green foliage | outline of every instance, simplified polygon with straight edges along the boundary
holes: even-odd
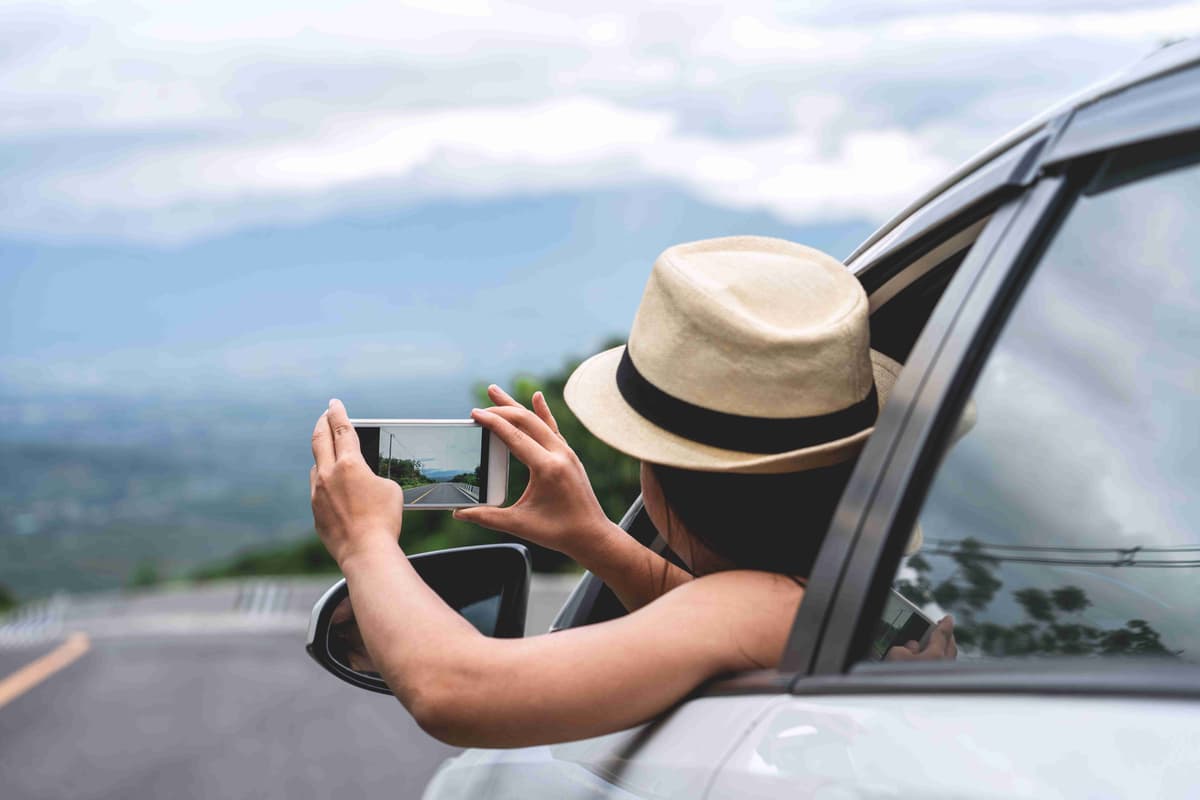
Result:
[[[0,613],[5,612],[14,607],[18,604],[16,597],[6,586],[0,584]]]
[[[1134,619],[1117,628],[1103,629],[1088,624],[1079,616],[1093,604],[1081,587],[1066,585],[1048,590],[1027,586],[1012,592],[1013,599],[1022,609],[1025,619],[1012,625],[1002,625],[981,618],[1003,584],[994,574],[1000,563],[998,559],[986,555],[977,540],[968,538],[959,543],[952,557],[957,569],[948,577],[935,585],[930,581],[931,564],[924,558],[914,554],[907,563],[917,574],[916,580],[901,580],[897,587],[900,593],[919,605],[933,601],[956,616],[955,637],[962,646],[976,648],[987,656],[1076,655],[1179,655],[1162,643],[1161,636],[1145,620]]]
[[[261,575],[285,575],[338,573],[337,565],[316,535],[298,542],[290,542],[243,552],[226,562],[201,568],[192,574],[193,579],[200,580]]]
[[[1040,589],[1030,587],[1013,592],[1014,598],[1023,608],[1028,616],[1040,622],[1051,622],[1054,618],[1053,608],[1048,594]]]
[[[400,484],[402,488],[407,488],[429,484],[435,482],[424,474],[419,460],[411,459],[388,458],[381,458],[378,469],[378,475],[387,477]]]
[[[155,586],[162,582],[162,576],[158,566],[153,560],[144,559],[136,564],[127,581],[127,588],[146,588]]]
[[[1122,628],[1104,632],[1099,643],[1101,654],[1178,654],[1167,649],[1162,643],[1160,634],[1151,627],[1144,619],[1132,619]]]
[[[1051,600],[1058,609],[1065,612],[1080,612],[1092,604],[1081,588],[1072,586],[1065,586],[1050,592]]]

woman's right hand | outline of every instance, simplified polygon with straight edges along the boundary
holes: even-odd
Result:
[[[533,397],[533,411],[528,410],[497,386],[490,385],[487,396],[497,405],[487,410],[475,409],[471,417],[506,444],[514,456],[527,466],[530,476],[526,489],[516,503],[507,507],[482,506],[458,509],[454,518],[512,534],[542,546],[556,550],[578,560],[587,547],[597,545],[615,527],[605,514],[596,497],[580,460],[564,439],[542,393],[537,391]]]

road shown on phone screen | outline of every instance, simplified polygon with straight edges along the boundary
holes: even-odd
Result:
[[[404,502],[406,506],[461,504],[480,503],[478,487],[463,483],[448,482],[428,484],[404,489]]]

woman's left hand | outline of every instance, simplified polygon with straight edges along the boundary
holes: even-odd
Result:
[[[318,420],[312,436],[312,448],[315,464],[310,473],[311,502],[317,532],[326,548],[339,564],[354,553],[375,546],[382,541],[394,543],[399,536],[402,521],[403,489],[393,481],[374,475],[361,454],[359,440],[341,400],[330,400],[329,408]]]
[[[937,623],[923,649],[917,641],[910,641],[901,646],[892,646],[883,660],[889,661],[922,661],[955,660],[957,656],[957,647],[953,632],[954,623],[952,616],[946,615]]]

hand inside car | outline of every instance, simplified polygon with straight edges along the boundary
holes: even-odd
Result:
[[[581,461],[564,439],[542,393],[533,394],[533,412],[524,407],[496,385],[488,387],[488,396],[496,405],[490,409],[472,411],[472,417],[504,442],[513,454],[529,468],[530,478],[524,494],[509,507],[475,507],[456,510],[455,518],[512,534],[580,560],[585,559],[582,551],[595,544],[614,528],[598,502]]]
[[[957,648],[953,633],[953,618],[947,614],[939,621],[930,635],[925,647],[921,648],[918,642],[910,641],[901,646],[894,646],[889,649],[884,659],[886,661],[922,661],[955,660],[957,656]]]
[[[325,547],[340,565],[347,556],[382,539],[395,543],[400,532],[402,519],[403,491],[396,482],[374,475],[361,454],[358,437],[340,400],[330,400],[329,408],[318,420],[312,436],[312,448],[315,464],[310,472],[311,501],[316,528]]]

